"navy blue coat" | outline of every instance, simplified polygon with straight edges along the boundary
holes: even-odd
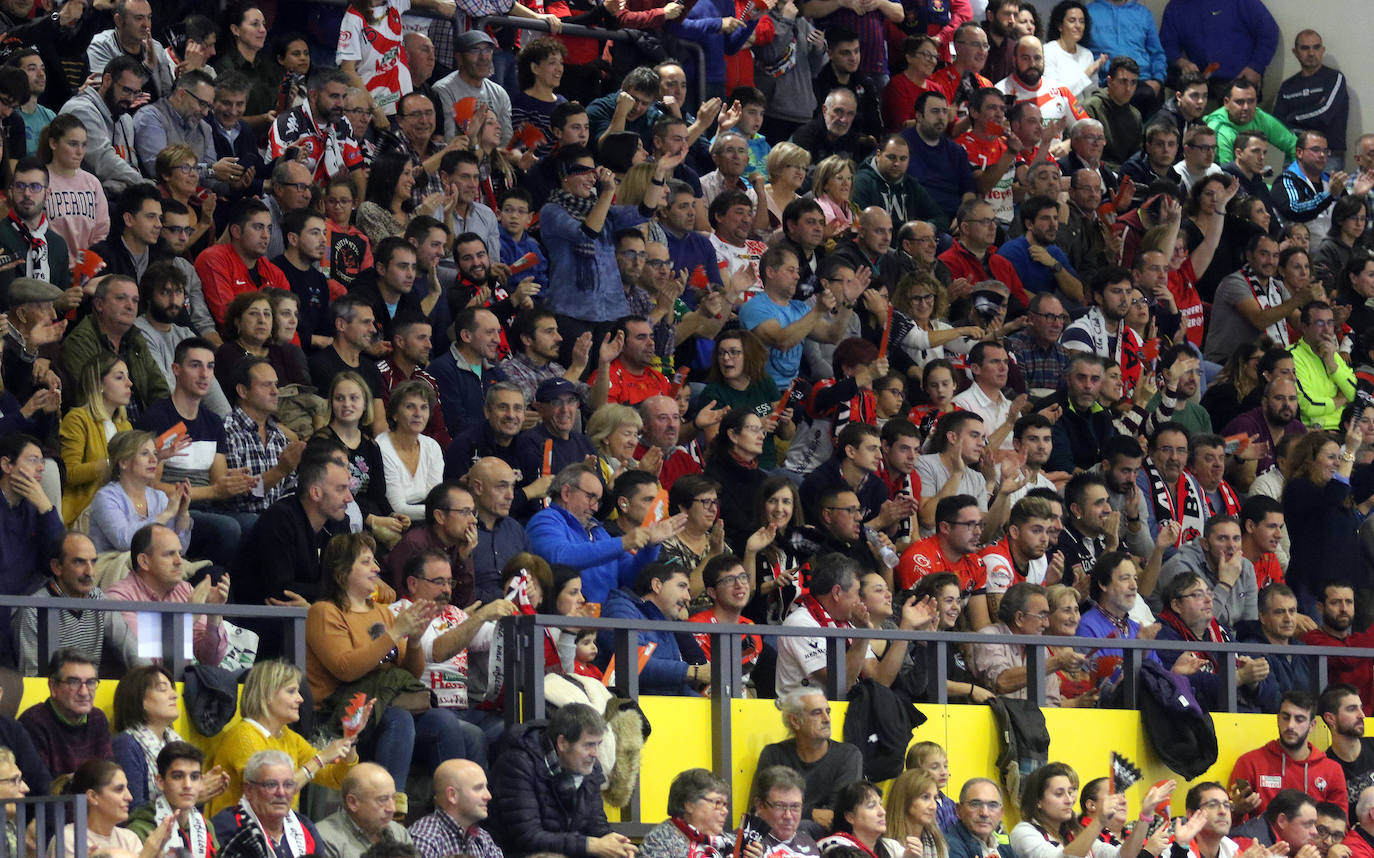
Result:
[[[545,742],[543,726],[524,725],[514,728],[510,747],[498,757],[499,765],[492,766],[490,831],[501,846],[507,858],[513,858],[537,852],[552,852],[575,858],[587,856],[587,838],[606,835],[611,829],[605,815],[600,789],[605,779],[598,762],[578,787],[574,787],[569,775],[551,773],[547,759],[553,748]]]

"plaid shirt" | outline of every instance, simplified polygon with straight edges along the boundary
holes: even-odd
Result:
[[[276,465],[289,440],[272,416],[268,415],[266,443],[261,437],[257,423],[236,405],[224,422],[226,463],[229,468],[246,468],[251,475],[260,476]],[[236,496],[224,502],[225,508],[237,512],[262,512],[295,489],[296,477],[293,471],[272,487],[264,489],[261,497],[252,493]]]
[[[442,858],[453,855],[465,855],[474,858],[503,858],[503,853],[487,831],[476,825],[464,830],[448,813],[437,810],[415,822],[408,830],[422,858]]]
[[[1071,356],[1065,348],[1057,342],[1047,347],[1041,346],[1033,340],[1029,332],[1021,332],[1007,337],[1004,342],[1007,348],[1014,356],[1029,389],[1057,389],[1066,372]]]
[[[536,366],[524,353],[512,351],[510,357],[500,362],[498,367],[505,380],[520,387],[525,394],[527,406],[532,407],[534,403],[534,396],[540,383],[549,378],[562,377],[567,369],[555,361],[550,361],[542,366]],[[580,394],[585,400],[589,390],[585,382],[576,382]],[[595,353],[595,343],[592,348]]]

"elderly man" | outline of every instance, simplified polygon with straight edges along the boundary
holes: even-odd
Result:
[[[778,701],[784,725],[791,735],[788,739],[767,745],[760,754],[757,768],[761,773],[773,766],[785,766],[799,773],[805,782],[800,818],[828,829],[833,823],[833,810],[830,805],[837,789],[862,777],[862,754],[857,747],[831,738],[832,725],[830,704],[822,691],[813,686],[797,688],[782,694]]]
[[[858,105],[854,92],[846,87],[837,87],[826,94],[817,117],[795,130],[790,141],[811,152],[813,165],[832,155],[840,155],[854,161],[863,160],[872,150],[872,144],[864,145],[855,124],[858,113]]]
[[[243,768],[243,797],[237,805],[220,811],[211,821],[222,858],[250,858],[263,855],[263,838],[276,858],[302,858],[329,849],[313,821],[291,809],[299,785],[294,780],[295,763],[289,755],[279,750],[262,750],[253,754]]]
[[[1070,318],[1059,298],[1053,292],[1041,292],[1032,296],[1027,311],[1028,323],[1024,329],[1006,338],[1003,342],[1007,351],[1014,355],[1028,389],[1033,396],[1051,396],[1066,376],[1071,355],[1058,341]]]
[[[1258,619],[1258,587],[1253,564],[1243,554],[1241,547],[1242,535],[1239,520],[1233,515],[1212,515],[1204,524],[1202,538],[1185,542],[1161,568],[1159,586],[1167,586],[1172,579],[1183,573],[1197,574],[1205,579],[1212,591],[1215,617],[1222,624],[1233,626],[1242,621]]]
[[[553,851],[571,858],[633,858],[635,849],[628,837],[612,831],[606,818],[600,793],[605,777],[597,758],[607,726],[603,718],[587,704],[573,703],[559,707],[544,726],[526,725],[514,729],[511,749],[506,752],[492,782],[496,813],[489,827],[494,831],[504,850],[513,856]]]
[[[981,684],[1000,696],[1022,699],[1027,697],[1028,671],[1025,647],[1021,645],[981,644],[972,647],[971,669]],[[980,630],[984,634],[1043,635],[1048,625],[1049,606],[1043,585],[1022,582],[1007,588],[998,605],[997,622]],[[1044,666],[1045,705],[1056,708],[1062,704],[1058,671],[1079,669],[1085,659],[1082,654],[1070,649],[1047,656]]]
[[[514,440],[514,458],[508,460],[520,473],[521,486],[530,501],[542,501],[553,475],[570,465],[596,456],[596,451],[587,435],[575,429],[579,414],[581,396],[578,386],[565,378],[553,377],[540,382],[533,399],[540,419],[536,425],[520,433]],[[542,480],[543,490],[538,489]]]
[[[127,601],[204,604],[226,604],[230,585],[229,575],[225,573],[215,576],[207,575],[194,587],[184,579],[182,565],[183,544],[175,531],[165,525],[154,523],[144,526],[134,533],[130,542],[131,575],[110,586],[104,593],[108,598]],[[227,631],[217,615],[196,615],[192,629],[193,651],[197,660],[204,664],[220,664],[228,647]],[[130,633],[137,639],[139,614],[130,611],[121,613]],[[162,617],[167,622],[181,621],[181,614]]]
[[[54,652],[47,665],[49,699],[25,710],[18,720],[32,739],[34,748],[49,772],[58,775],[74,772],[81,763],[91,759],[113,760],[109,723],[103,712],[94,706],[94,697],[100,681],[97,677],[98,667],[84,646],[63,648]]]
[[[409,833],[422,858],[447,858],[452,855],[468,855],[474,858],[503,858],[502,851],[481,823],[486,822],[491,794],[488,788],[487,777],[481,766],[469,760],[455,759],[443,762],[434,773],[434,811],[412,824]]]
[[[1001,843],[997,835],[1003,816],[1004,806],[1001,789],[994,780],[978,777],[966,781],[960,791],[956,812],[958,819],[956,824],[945,832],[950,858],[1015,858],[1009,843]]]
[[[104,662],[103,653],[110,652],[126,671],[139,663],[136,641],[120,614],[108,611],[72,611],[64,609],[58,612],[58,646],[80,648],[97,668]],[[101,599],[104,595],[95,582],[96,549],[90,538],[73,530],[62,539],[56,555],[49,562],[52,577],[38,590],[30,594],[35,597]],[[38,676],[39,664],[36,611],[30,607],[15,611],[12,628],[19,669],[26,676]],[[49,677],[56,675],[50,670]]]
[[[341,784],[342,806],[317,824],[320,836],[337,858],[359,858],[374,844],[385,841],[404,844],[412,843],[411,836],[404,826],[394,821],[396,787],[390,774],[383,768],[373,763],[360,763],[348,771]]]
[[[1070,129],[1070,152],[1057,160],[1063,175],[1070,176],[1082,169],[1089,169],[1098,173],[1104,187],[1102,203],[1118,190],[1119,176],[1102,160],[1106,142],[1106,137],[1101,123],[1094,119],[1087,118],[1076,121]]]
[[[1314,627],[1314,622],[1298,611],[1296,597],[1291,589],[1279,580],[1261,587],[1258,599],[1258,620],[1239,623],[1236,628],[1237,639],[1243,642],[1291,647],[1291,652],[1283,655],[1269,654],[1265,656],[1279,688],[1313,688],[1314,659],[1303,654],[1297,636],[1307,627]],[[1328,726],[1332,731],[1334,745],[1339,729],[1328,719]],[[1263,500],[1275,503],[1272,499],[1256,496],[1252,500]],[[1358,695],[1354,695],[1356,709],[1360,706]],[[1327,700],[1325,692],[1322,696],[1322,706],[1326,705]],[[1328,756],[1336,756],[1329,747]],[[1324,718],[1326,713],[1323,708],[1321,713]]]
[[[752,813],[768,827],[761,844],[765,855],[812,858],[819,855],[819,847],[811,836],[799,830],[804,810],[804,794],[807,782],[799,772],[787,765],[774,765],[766,767],[759,767],[755,775],[751,792]]]
[[[1061,223],[1055,239],[1056,243],[1067,255],[1082,280],[1090,281],[1097,272],[1110,265],[1115,265],[1120,251],[1121,239],[1110,231],[1110,227],[1098,212],[1103,196],[1103,185],[1101,175],[1093,170],[1081,169],[1070,175],[1070,189],[1066,206],[1067,216]],[[1052,190],[1057,197],[1058,169],[1056,165],[1051,176],[1055,183]],[[1042,168],[1038,164],[1031,175],[1040,175]]]
[[[671,397],[663,395],[649,397],[639,404],[639,412],[643,423],[642,438],[634,454],[636,460],[642,459],[652,448],[660,450],[663,461],[658,473],[658,482],[667,491],[679,477],[689,474],[700,474],[703,469],[699,453],[694,455],[693,450],[699,449],[696,444],[678,447],[681,422],[675,400]]]
[[[612,538],[594,517],[601,501],[603,487],[597,470],[583,461],[561,469],[551,483],[549,493],[551,505],[532,516],[527,528],[531,549],[551,563],[569,565],[581,571],[584,595],[589,602],[603,603],[612,590],[632,584],[643,567],[657,559],[659,544],[679,533],[685,523],[686,512],[633,530],[623,537]]]
[[[121,275],[109,275],[99,280],[92,301],[92,313],[79,321],[64,340],[61,356],[61,369],[69,381],[67,389],[75,394],[82,368],[99,353],[110,352],[116,355],[125,363],[132,386],[133,397],[128,407],[130,420],[134,420],[153,403],[170,396],[169,386],[157,365],[141,332],[134,328],[139,301],[138,288],[133,278]]]

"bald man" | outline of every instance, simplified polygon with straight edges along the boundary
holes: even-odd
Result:
[[[318,823],[317,828],[322,839],[333,848],[338,858],[360,858],[369,847],[384,839],[407,844],[412,842],[410,833],[401,825],[393,820],[396,808],[396,788],[391,775],[382,767],[373,763],[359,763],[350,770],[341,784],[342,807]]]
[[[653,449],[657,449],[662,456],[663,464],[659,471],[659,484],[667,491],[676,479],[686,474],[701,474],[704,457],[698,440],[688,446],[679,447],[681,421],[676,400],[671,396],[658,395],[649,397],[639,404],[639,412],[643,422],[641,438],[634,455],[639,461]],[[731,403],[716,403],[728,407]],[[716,406],[712,406],[705,411],[715,410]]]
[[[893,232],[892,218],[885,208],[874,205],[862,210],[857,220],[855,236],[838,244],[834,254],[850,262],[856,271],[863,267],[871,268],[871,281],[874,286],[885,285],[890,289],[895,286],[900,277],[911,270],[912,266],[899,258],[892,250]]]
[[[434,773],[434,789],[435,811],[412,824],[409,834],[422,858],[441,858],[458,854],[469,855],[475,858],[502,858],[502,851],[480,823],[488,817],[487,807],[491,797],[487,784],[487,777],[482,767],[468,760],[454,759],[442,763]]]
[[[523,526],[510,515],[515,495],[517,479],[513,468],[501,458],[485,457],[478,460],[468,472],[467,483],[474,499],[477,513],[477,546],[470,558],[475,578],[476,597],[486,603],[498,599],[503,595],[500,587],[501,573],[508,561],[517,554],[529,550],[529,543]]]

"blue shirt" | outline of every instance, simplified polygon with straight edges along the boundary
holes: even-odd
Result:
[[[1279,42],[1279,29],[1273,17],[1260,0],[1171,0],[1164,10],[1160,27],[1160,41],[1170,64],[1184,56],[1201,68],[1213,63],[1219,64],[1213,78],[1224,79],[1236,77],[1246,66],[1263,75],[1275,55]],[[1098,25],[1095,16],[1092,20],[1094,33]]]
[[[549,286],[544,295],[544,306],[552,312],[586,322],[611,322],[628,315],[629,309],[614,252],[614,233],[619,230],[636,227],[648,219],[639,207],[612,204],[600,232],[592,232],[560,205],[546,204],[540,211],[541,236],[549,252]]]
[[[1030,255],[1028,238],[1024,235],[1007,242],[996,252],[1013,265],[1027,293],[1054,292],[1058,286],[1054,272],[1048,267],[1033,260]],[[1061,264],[1072,276],[1077,276],[1067,256],[1058,246],[1051,244],[1046,248],[1055,260]]]
[[[769,319],[776,319],[781,327],[785,328],[803,318],[811,311],[811,307],[804,301],[794,299],[784,306],[779,306],[766,293],[760,292],[744,304],[739,311],[740,322],[748,330],[752,331]],[[803,350],[802,342],[789,349],[781,350],[770,347],[766,370],[780,390],[787,387],[798,374]]]
[[[503,264],[511,265],[528,253],[535,253],[539,261],[528,271],[510,278],[517,284],[527,278],[533,278],[542,291],[548,287],[548,265],[544,254],[538,242],[526,232],[519,240],[514,239],[504,228],[500,228],[500,260]]]
[[[933,146],[926,143],[914,129],[908,129],[901,134],[907,141],[911,152],[907,171],[928,193],[938,206],[952,219],[955,215],[965,193],[979,194],[978,187],[965,149],[953,140],[943,137]]]
[[[1103,0],[1096,0],[1086,7],[1091,23],[1091,39],[1084,44],[1094,55],[1104,53],[1110,56],[1130,56],[1139,62],[1141,80],[1164,80],[1167,73],[1165,55],[1152,11],[1135,0],[1121,4]],[[1106,71],[1105,66],[1099,73],[1100,80],[1105,81]]]

